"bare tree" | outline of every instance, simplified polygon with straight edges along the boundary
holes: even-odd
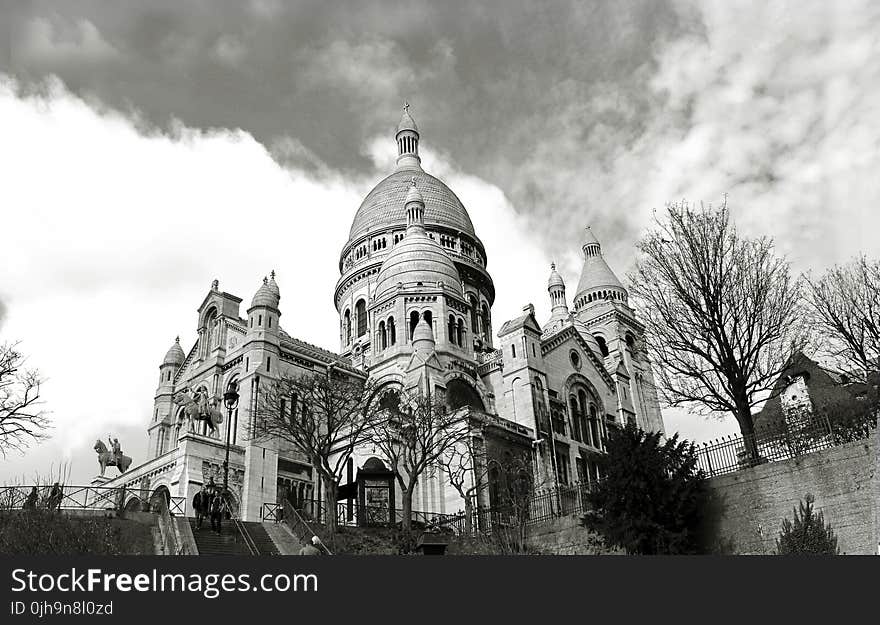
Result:
[[[658,392],[668,405],[690,407],[700,413],[732,413],[738,421],[750,459],[757,462],[758,454],[754,437],[753,408],[773,393],[773,385],[805,342],[805,326],[799,306],[801,280],[792,277],[787,260],[775,254],[772,239],[740,237],[733,224],[725,201],[720,208],[690,207],[686,203],[666,205],[665,219],[656,218],[656,227],[637,243],[640,257],[630,277],[649,339],[649,354],[656,365]]]
[[[0,453],[5,457],[10,450],[22,452],[31,444],[48,438],[48,430],[51,426],[48,414],[42,407],[43,403],[40,396],[41,377],[36,370],[25,368],[25,359],[17,348],[17,344],[2,344],[0,348]]]
[[[434,394],[417,392],[397,392],[391,391],[383,396],[380,403],[382,409],[372,428],[370,440],[388,459],[401,491],[402,517],[402,526],[404,530],[412,529],[412,501],[414,491],[422,477],[430,474],[430,470],[438,469],[438,461],[467,436],[469,429],[466,410],[449,411],[444,403]]]
[[[284,440],[307,456],[320,476],[323,489],[327,525],[331,540],[335,534],[337,522],[336,512],[338,484],[345,466],[355,449],[366,441],[371,419],[367,410],[370,392],[364,381],[331,367],[326,372],[300,375],[284,374],[269,385],[258,400],[252,437],[257,440]]]
[[[461,440],[449,447],[446,452],[438,457],[437,464],[449,483],[464,501],[465,531],[469,535],[473,532],[474,500],[489,486],[488,479],[489,465],[485,445],[482,439],[482,431],[477,431],[473,428],[469,428],[469,432],[462,436]]]
[[[830,359],[841,369],[863,381],[872,373],[880,371],[880,261],[870,261],[862,255],[845,265],[832,267],[816,281],[808,276],[805,296],[810,322],[824,356]]]

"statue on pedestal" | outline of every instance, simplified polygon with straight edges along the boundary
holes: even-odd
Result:
[[[107,466],[116,466],[120,473],[124,473],[131,464],[132,459],[122,453],[121,447],[117,439],[110,437],[110,451],[101,439],[96,440],[94,448],[98,455],[98,460],[101,470],[100,474],[103,478]]]

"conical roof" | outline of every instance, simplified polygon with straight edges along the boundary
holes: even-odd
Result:
[[[557,270],[555,263],[551,263],[551,271],[550,276],[548,280],[548,290],[557,287],[564,287],[565,285],[564,281],[562,277]]]
[[[251,303],[251,308],[261,306],[277,309],[279,305],[280,295],[277,284],[272,285],[265,276],[263,282],[255,294]],[[272,282],[274,283],[274,277]]]
[[[174,343],[167,352],[163,360],[163,365],[181,365],[185,359],[185,355],[179,343],[179,337],[177,337]]]
[[[586,292],[602,287],[626,290],[623,285],[608,265],[601,252],[601,244],[591,229],[587,226],[583,245],[584,251],[584,263],[575,295],[576,302]]]
[[[409,104],[405,103],[402,116],[397,128],[398,133],[405,130],[409,130],[418,133],[418,129],[416,124],[409,112]]]

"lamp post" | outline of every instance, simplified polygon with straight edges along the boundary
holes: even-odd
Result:
[[[238,404],[239,399],[239,395],[237,391],[237,382],[231,382],[223,396],[225,406],[227,409],[227,424],[226,441],[225,458],[223,466],[224,470],[223,491],[226,498],[228,491],[229,457],[230,449],[230,434],[232,426],[232,415]]]

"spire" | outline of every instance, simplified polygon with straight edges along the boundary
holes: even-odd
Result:
[[[419,231],[424,232],[424,214],[425,206],[423,198],[416,185],[416,176],[411,177],[411,184],[407,192],[404,205],[407,215],[407,231]]]
[[[551,272],[548,281],[548,291],[551,302],[551,319],[555,319],[558,317],[566,317],[568,314],[568,309],[565,291],[565,284],[563,278],[556,269],[555,261],[551,265]]]
[[[421,169],[418,148],[420,136],[417,125],[409,112],[410,106],[408,102],[405,101],[402,116],[397,128],[396,136],[396,140],[398,148],[398,157],[397,159],[398,169]]]
[[[601,245],[598,239],[593,232],[590,226],[585,227],[585,235],[582,247],[585,257],[601,255]]]
[[[589,304],[611,301],[626,304],[628,297],[626,289],[608,265],[603,256],[600,242],[590,227],[586,227],[582,248],[584,255],[584,263],[574,299],[576,312]]]

